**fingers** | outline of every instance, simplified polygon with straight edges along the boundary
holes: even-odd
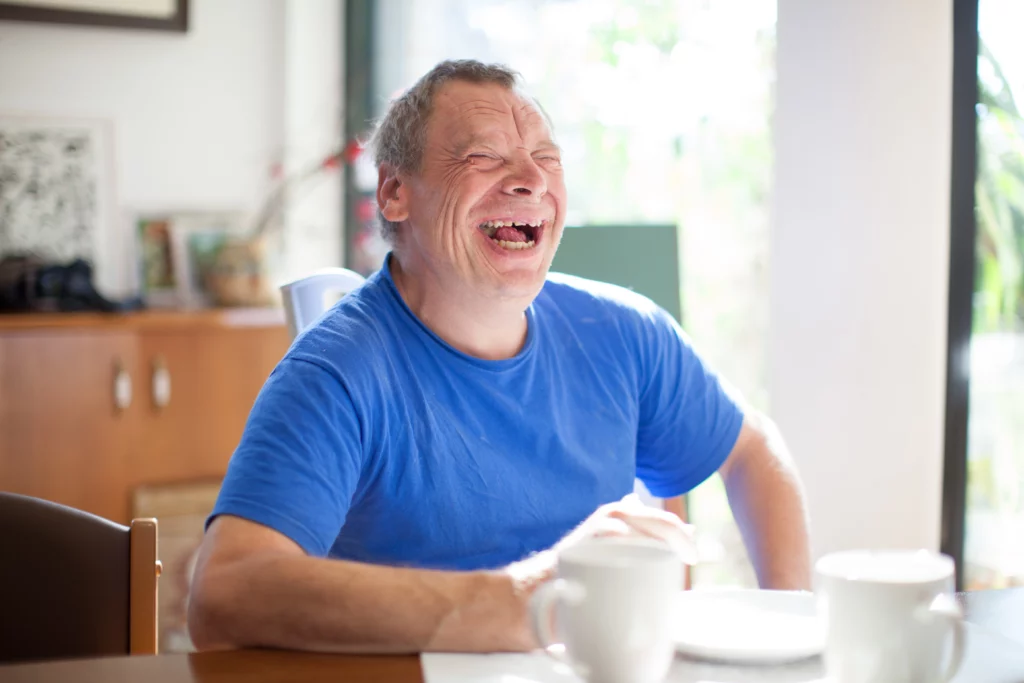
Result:
[[[549,550],[535,554],[506,567],[505,571],[511,576],[519,588],[530,593],[537,585],[554,577],[557,566],[557,554]]]
[[[653,514],[663,512],[649,508],[650,513],[641,513],[630,511],[616,510],[609,512],[609,517],[625,524],[636,533],[662,541],[675,551],[686,564],[695,565],[697,561],[697,550],[693,526],[682,522],[676,517],[667,513]]]
[[[629,494],[618,501],[604,505],[552,549],[557,552],[590,538],[641,536],[654,539],[666,544],[687,564],[694,565],[697,561],[697,550],[693,526],[683,522],[674,514],[645,505],[635,494]]]
[[[594,520],[593,527],[589,529],[591,537],[604,537],[627,536],[633,533],[633,528],[627,521],[613,516],[606,517]]]

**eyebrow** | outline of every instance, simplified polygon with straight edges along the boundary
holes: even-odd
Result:
[[[472,136],[470,137],[462,137],[455,143],[454,148],[455,155],[460,157],[466,154],[471,148],[486,144],[490,139],[478,136]]]
[[[556,150],[560,152],[562,151],[560,146],[550,138],[547,138],[540,142],[536,149],[539,150],[548,150],[552,149]]]
[[[472,148],[481,145],[485,145],[490,143],[498,137],[472,136],[473,137],[464,138],[455,143],[453,148],[456,156],[462,156]],[[556,150],[561,152],[561,147],[550,138],[545,138],[537,144],[534,151],[549,150]]]

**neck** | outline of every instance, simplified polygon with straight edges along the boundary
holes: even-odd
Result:
[[[486,360],[501,360],[513,357],[523,348],[527,334],[527,322],[525,311],[530,302],[517,299],[485,298],[464,288],[446,287],[437,273],[409,259],[400,260],[393,252],[389,262],[391,275],[401,296],[412,312],[436,334],[453,347],[469,355]]]

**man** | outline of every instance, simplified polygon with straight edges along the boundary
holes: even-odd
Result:
[[[590,535],[630,530],[676,541],[683,525],[670,515],[628,502],[636,476],[658,497],[678,496],[719,471],[763,587],[809,589],[809,559],[804,507],[797,477],[769,422],[738,406],[701,362],[672,318],[643,297],[613,286],[548,274],[567,212],[559,149],[541,109],[519,91],[514,71],[464,60],[439,64],[390,107],[373,139],[379,170],[377,198],[384,232],[394,247],[383,268],[298,339],[261,391],[230,466],[198,560],[190,603],[189,628],[198,647],[270,646],[334,651],[521,650],[536,646],[526,621],[526,605],[537,582],[551,575],[556,549]]]

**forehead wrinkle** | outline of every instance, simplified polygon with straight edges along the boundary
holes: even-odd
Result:
[[[534,103],[529,101],[524,101],[518,109],[524,119],[533,119],[542,118],[540,113]]]
[[[445,124],[446,132],[454,130],[455,135],[446,135],[442,147],[448,149],[453,153],[460,154],[470,147],[483,141],[493,133],[489,132],[483,135],[476,131],[466,131],[466,122],[475,120],[508,116],[513,114],[511,107],[496,107],[491,101],[484,99],[474,99],[459,103],[453,103],[453,108],[459,116],[450,118]],[[497,131],[505,139],[509,136],[503,131]]]
[[[546,119],[541,114],[537,107],[533,102],[526,100],[512,113],[520,140],[526,141],[526,128],[542,128],[541,139],[536,147],[550,146],[558,148],[551,137],[551,132],[548,128]]]
[[[493,99],[476,97],[459,102],[449,93],[445,93],[445,97],[457,116],[448,118],[444,126],[446,134],[441,142],[441,148],[453,156],[462,156],[470,148],[478,144],[483,144],[499,136],[506,144],[521,149],[527,149],[527,136],[537,128],[542,129],[535,132],[535,137],[540,138],[536,147],[560,149],[553,139],[545,118],[533,101],[518,94],[512,94],[519,102],[512,102],[504,98],[497,105]],[[515,144],[506,130],[467,130],[466,123],[489,119],[503,119],[510,116],[516,132],[516,136],[522,144]]]
[[[456,109],[463,113],[471,115],[479,113],[492,113],[500,115],[511,113],[511,107],[506,106],[502,107],[495,106],[491,101],[483,99],[478,99],[474,100],[469,100],[456,105]]]

